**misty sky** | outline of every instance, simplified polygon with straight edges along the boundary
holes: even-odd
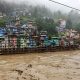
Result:
[[[52,1],[46,0],[5,0],[7,1],[19,3],[21,2],[25,2],[27,4],[26,2],[28,2],[35,5],[42,4],[50,8],[52,11],[57,10],[63,10],[64,12],[72,10],[68,8],[57,4],[50,2]],[[68,5],[75,8],[80,9],[80,0],[53,0],[67,5]]]

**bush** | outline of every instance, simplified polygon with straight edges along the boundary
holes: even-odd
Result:
[[[5,20],[4,19],[0,19],[0,27],[4,27],[5,25]]]

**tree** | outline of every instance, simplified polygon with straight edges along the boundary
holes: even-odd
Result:
[[[4,0],[0,0],[0,13],[1,11],[2,15],[4,14],[8,15],[12,12],[13,8],[14,5],[12,3],[8,3],[8,2]]]
[[[72,27],[72,22],[70,18],[67,20],[66,27],[67,29],[71,29]]]
[[[0,27],[4,27],[5,25],[5,20],[4,19],[0,19]]]
[[[54,20],[63,19],[67,19],[67,13],[64,13],[60,11],[57,11],[53,13],[53,16]]]
[[[49,9],[44,6],[40,6],[39,5],[35,6],[34,8],[34,6],[29,9],[30,13],[31,11],[32,17],[36,17],[34,18],[38,17],[36,18],[48,17],[52,17],[52,13]]]
[[[74,10],[71,10],[68,14],[68,15],[67,19],[71,22],[73,27],[77,24],[79,24],[80,22],[80,13],[79,15],[78,11]]]
[[[37,18],[39,19],[36,19],[36,22],[38,29],[39,32],[43,30],[43,31],[47,31],[49,35],[57,35],[56,27],[56,23],[54,23],[54,20],[50,18],[44,18],[46,19],[41,18]]]
[[[80,23],[76,25],[75,29],[80,33]]]

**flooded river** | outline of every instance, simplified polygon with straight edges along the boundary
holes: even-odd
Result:
[[[54,52],[38,53],[30,53],[22,54],[4,55],[0,55],[0,80],[80,80],[80,52],[79,50],[77,51],[70,51],[58,52]],[[23,74],[18,74],[21,73]]]
[[[0,61],[8,61],[6,62],[10,63],[13,62],[11,63],[20,62],[28,62],[28,63],[34,59],[39,56],[45,57],[57,55],[63,55],[61,56],[66,55],[72,55],[77,53],[78,52],[80,51],[66,51],[64,52],[52,52],[38,53],[33,53],[19,54],[13,54],[9,55],[11,54],[7,55],[0,55]]]

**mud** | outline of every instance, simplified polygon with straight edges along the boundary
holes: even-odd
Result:
[[[8,55],[1,55],[0,58],[0,80],[80,80],[80,52],[79,50],[77,51],[69,51],[59,52],[55,52],[39,53],[34,53],[32,54],[33,53],[24,54]]]

